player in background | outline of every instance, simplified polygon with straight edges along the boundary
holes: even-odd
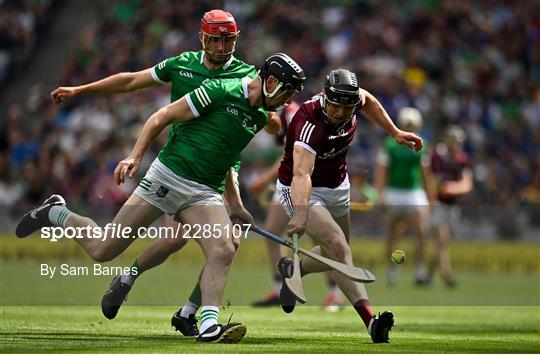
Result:
[[[446,129],[442,142],[438,143],[432,153],[431,158],[431,165],[437,185],[438,203],[433,214],[432,223],[435,229],[437,240],[437,254],[430,266],[430,275],[434,272],[436,263],[440,268],[441,275],[446,286],[451,287],[455,287],[455,281],[452,275],[452,270],[451,261],[448,248],[451,238],[451,226],[459,214],[458,199],[472,190],[473,186],[473,175],[471,170],[468,166],[468,158],[462,147],[466,137],[462,128],[456,125],[450,125]]]
[[[304,72],[296,62],[283,53],[277,53],[267,58],[257,77],[252,79],[211,80],[174,102],[154,113],[146,122],[130,155],[116,166],[114,175],[116,184],[124,183],[126,176],[133,177],[139,168],[145,151],[166,126],[176,122],[185,122],[181,139],[173,135],[168,138],[167,142],[136,189],[121,208],[112,223],[122,227],[122,232],[130,238],[116,237],[113,230],[105,228],[101,230],[102,238],[97,238],[79,230],[100,230],[99,226],[89,218],[75,214],[67,208],[64,199],[58,195],[52,195],[39,207],[25,214],[14,231],[19,238],[24,238],[43,227],[52,226],[79,229],[78,238],[73,238],[95,261],[104,262],[112,260],[121,253],[137,238],[141,227],[147,227],[165,213],[192,226],[209,227],[209,236],[196,239],[203,249],[206,259],[200,283],[202,298],[200,333],[196,340],[200,342],[239,342],[248,330],[242,323],[230,323],[224,326],[218,323],[219,309],[229,269],[239,245],[239,240],[233,237],[233,226],[221,195],[224,191],[224,180],[230,187],[235,185],[229,172],[240,153],[252,139],[268,122],[268,113],[293,100],[303,88],[305,77]],[[253,218],[243,205],[238,189],[231,189],[227,194],[228,205],[238,210],[240,219],[253,224]]]
[[[275,183],[278,177],[278,172],[283,156],[283,151],[274,164],[249,184],[248,190],[260,196],[259,201],[263,207],[267,205],[267,212],[264,227],[266,230],[276,235],[281,235],[285,232],[289,219],[279,203],[279,198],[275,188]],[[278,297],[282,282],[282,278],[276,265],[284,254],[280,245],[265,238],[267,248],[269,264],[273,282],[273,288],[264,298],[254,301],[251,306],[258,307],[263,307],[276,306],[280,305]],[[280,118],[281,122],[281,127],[279,132],[275,137],[276,146],[284,147],[286,139],[288,127],[294,115],[300,107],[299,103],[293,102],[289,105],[282,108],[276,112]],[[328,292],[323,305],[323,309],[331,311],[339,310],[342,306],[344,301],[344,297],[336,283],[331,273],[326,273],[325,276],[327,280]],[[270,201],[264,201],[264,196],[269,196],[267,195],[272,194]]]
[[[249,184],[248,189],[251,192],[258,195],[261,206],[267,208],[266,218],[264,224],[264,229],[277,235],[282,235],[288,222],[288,219],[277,199],[274,187],[278,175],[278,171],[283,155],[281,153],[273,165],[267,169],[253,181]],[[251,306],[258,307],[277,306],[279,303],[278,295],[282,280],[277,267],[277,263],[283,255],[281,246],[269,240],[265,239],[268,255],[269,264],[273,282],[273,290],[264,298],[253,302]],[[276,146],[284,147],[288,126],[294,115],[300,106],[297,102],[292,102],[291,104],[276,111],[280,119],[281,126],[279,132],[275,137]],[[265,201],[266,196],[272,194],[270,201]]]
[[[407,226],[411,226],[417,238],[415,258],[416,267],[415,274],[415,281],[417,285],[426,285],[430,283],[425,254],[428,232],[429,204],[434,205],[436,201],[433,178],[431,172],[429,154],[426,146],[419,151],[414,151],[400,145],[390,138],[386,138],[376,157],[375,183],[380,203],[387,210],[389,221],[389,228],[386,245],[385,258],[388,262],[388,283],[394,286],[397,282],[397,268],[391,261],[389,256],[395,248],[397,236],[403,232]],[[410,107],[404,107],[398,112],[398,123],[406,130],[417,132],[422,127],[422,115],[418,109]]]
[[[322,93],[305,102],[296,113],[288,130],[284,158],[279,169],[279,178],[275,186],[282,205],[290,219],[287,233],[290,237],[294,234],[302,235],[305,231],[317,245],[313,251],[337,261],[352,265],[352,257],[349,245],[350,223],[350,186],[347,171],[346,154],[354,138],[359,121],[356,114],[361,112],[391,135],[397,142],[419,150],[422,146],[422,140],[414,134],[397,128],[377,99],[367,91],[360,88],[355,74],[345,69],[331,70],[327,78]],[[337,284],[354,307],[372,339],[374,343],[389,342],[389,332],[393,325],[393,313],[384,311],[378,318],[373,313],[364,284],[354,282],[337,272],[333,272]],[[283,281],[279,297],[284,311],[290,313],[294,309],[296,298]],[[329,270],[326,266],[305,257],[300,264],[301,275]],[[283,257],[277,265],[283,279],[291,277],[293,272],[293,262],[291,258]]]
[[[239,35],[237,23],[230,13],[220,10],[213,10],[203,14],[199,36],[203,49],[199,51],[188,51],[167,59],[150,68],[136,72],[119,73],[91,83],[74,87],[59,87],[51,93],[52,100],[57,103],[85,94],[108,94],[123,93],[171,83],[171,102],[175,102],[186,94],[197,88],[209,79],[228,78],[256,77],[257,73],[256,68],[234,57],[234,53]],[[189,240],[177,235],[177,238],[162,238],[155,241],[137,257],[132,266],[136,273],[114,277],[102,300],[102,312],[109,319],[115,318],[121,305],[127,297],[137,278],[144,272],[163,263],[171,254],[181,249]],[[198,332],[195,314],[201,304],[200,286],[197,282],[185,305],[172,315],[171,324],[185,336],[196,336]],[[279,118],[272,113],[269,123],[265,128],[270,133],[276,133],[279,128]],[[183,123],[173,123],[169,132],[170,139],[182,135]],[[166,226],[177,230],[177,223],[171,217],[165,216]],[[236,177],[240,164],[239,156],[232,172]],[[236,211],[231,211],[233,217]]]

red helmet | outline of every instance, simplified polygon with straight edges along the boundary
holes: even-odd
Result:
[[[205,13],[201,21],[201,33],[213,36],[233,36],[238,35],[239,31],[235,20],[231,13],[221,10],[212,10]]]
[[[201,21],[201,41],[203,49],[208,56],[208,60],[215,64],[222,64],[228,61],[235,50],[236,43],[239,33],[235,19],[230,13],[222,10],[212,10],[205,13]]]

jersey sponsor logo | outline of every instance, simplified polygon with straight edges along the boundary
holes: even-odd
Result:
[[[231,113],[237,116],[238,116],[239,112],[238,113],[238,109],[233,106],[227,106],[227,112]]]
[[[189,72],[190,71],[180,70],[179,73],[179,75],[190,78],[193,78],[193,73]]]
[[[162,185],[161,185],[156,192],[156,195],[161,198],[165,197],[169,191],[170,190]]]
[[[211,101],[206,91],[203,87],[198,87],[194,92],[198,100],[203,108],[207,106],[211,103]]]
[[[302,128],[300,135],[300,140],[308,144],[315,127],[315,125],[311,123],[306,121],[303,127]]]
[[[317,158],[322,159],[331,159],[335,157],[340,154],[344,153],[345,152],[349,149],[350,145],[349,143],[348,145],[347,145],[338,151],[335,150],[335,148],[331,148],[333,149],[328,152],[326,152],[323,154],[318,156]]]

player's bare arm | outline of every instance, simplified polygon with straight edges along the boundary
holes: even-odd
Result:
[[[277,135],[280,131],[281,127],[281,121],[278,115],[274,112],[269,112],[268,122],[264,128],[266,132],[273,135]]]
[[[283,153],[280,156],[272,166],[272,167],[267,170],[260,176],[251,183],[248,188],[250,192],[257,193],[261,192],[271,183],[275,182],[278,177],[278,173],[281,162],[283,158]]]
[[[315,154],[298,145],[294,147],[293,154],[293,176],[291,186],[292,203],[294,208],[294,214],[288,225],[288,235],[291,236],[296,233],[300,235],[304,233],[306,227],[309,210],[309,202],[312,186],[311,177],[315,164]]]
[[[471,191],[473,187],[473,175],[470,169],[465,169],[462,174],[461,179],[456,181],[447,181],[442,184],[440,188],[441,194],[447,196],[457,196],[465,194]]]
[[[130,155],[125,159],[119,162],[114,173],[115,184],[119,185],[125,181],[125,177],[128,172],[131,179],[134,176],[138,169],[145,151],[152,142],[162,131],[168,125],[175,122],[181,122],[190,120],[195,117],[188,105],[187,101],[185,97],[162,108],[153,114],[146,122],[140,134]]]
[[[234,175],[236,174],[233,168],[231,168],[227,176],[226,180],[225,189],[223,195],[224,198],[228,207],[228,211],[234,224],[247,223],[255,226],[254,220],[252,216],[246,209],[244,205],[241,197],[239,188],[235,180]]]
[[[361,89],[360,94],[365,96],[365,104],[361,111],[372,121],[381,127],[399,143],[413,148],[418,151],[422,148],[423,144],[422,139],[415,134],[414,133],[401,130],[396,126],[380,102],[371,94],[368,91]]]
[[[72,99],[81,94],[104,94],[125,93],[144,88],[161,85],[152,78],[151,72],[151,68],[149,68],[144,70],[136,72],[125,72],[112,75],[103,79],[80,86],[70,87],[60,87],[54,90],[50,95],[52,100],[57,104],[62,102],[66,99]]]

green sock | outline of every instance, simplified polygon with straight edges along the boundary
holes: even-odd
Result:
[[[139,265],[139,263],[137,259],[136,259],[133,263],[131,267],[132,273],[132,275],[135,281],[145,270]]]
[[[202,295],[199,282],[198,281],[189,297],[189,301],[194,304],[200,306],[202,303]]]

